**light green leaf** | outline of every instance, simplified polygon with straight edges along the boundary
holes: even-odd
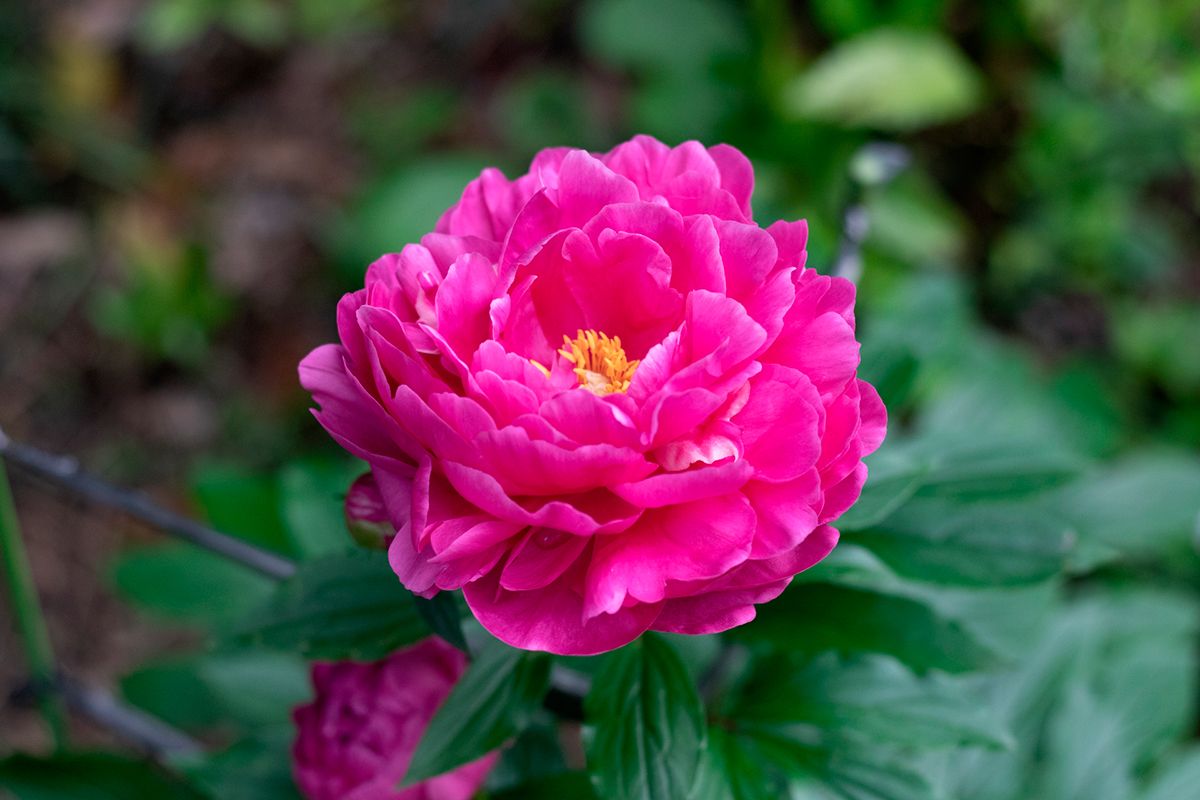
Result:
[[[983,94],[982,81],[976,68],[950,41],[936,32],[898,29],[878,29],[858,36],[837,46],[819,59],[789,87],[785,99],[788,108],[800,116],[836,122],[849,126],[904,131],[924,127],[958,118],[968,113],[978,105]]]
[[[706,739],[704,709],[688,671],[673,648],[657,635],[649,634],[608,656],[585,702],[585,717],[595,730],[588,752],[588,764],[601,796],[613,800],[654,800],[658,798],[688,798],[692,793]]]

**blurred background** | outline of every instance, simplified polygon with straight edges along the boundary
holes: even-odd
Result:
[[[79,456],[90,469],[282,552],[302,551],[338,522],[338,492],[354,472],[309,417],[294,366],[311,347],[334,338],[334,304],[376,256],[417,239],[486,163],[517,175],[536,150],[553,144],[605,149],[635,133],[736,144],[756,165],[755,213],[760,222],[805,217],[811,226],[809,265],[826,271],[835,259],[846,207],[861,202],[870,216],[860,284],[864,371],[880,387],[900,438],[908,429],[1031,444],[1026,454],[1066,451],[1117,470],[1110,482],[1079,499],[1097,522],[1152,501],[1160,517],[1086,541],[1075,566],[1101,571],[1131,549],[1135,566],[1112,567],[1115,582],[1177,589],[1161,606],[1130,605],[1128,614],[1170,618],[1178,658],[1191,660],[1197,563],[1191,543],[1195,520],[1179,502],[1200,485],[1192,456],[1200,442],[1200,5],[1194,0],[1023,0],[1007,4],[938,0],[655,0],[383,2],[379,0],[20,0],[0,6],[0,425],[14,439]],[[211,671],[208,685],[171,665],[136,666],[186,651],[200,641],[194,625],[234,614],[268,590],[257,578],[158,543],[131,524],[18,482],[18,500],[57,650],[68,668],[184,725],[201,726],[237,665]],[[34,713],[9,702],[0,713],[0,750],[41,746]],[[893,182],[877,182],[879,163],[854,156],[867,141],[903,143],[912,162]],[[24,676],[15,636],[0,624],[0,689],[11,690]],[[1162,703],[1191,708],[1195,665],[1186,660]],[[162,702],[182,685],[199,694],[189,709]],[[275,684],[302,697],[305,677],[299,670]],[[1119,472],[1134,451],[1141,471]],[[241,676],[276,668],[249,662]]]

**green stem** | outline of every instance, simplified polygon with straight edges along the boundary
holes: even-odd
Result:
[[[67,741],[65,715],[54,687],[56,672],[51,644],[35,588],[3,459],[0,457],[0,559],[8,586],[11,604],[25,649],[28,666],[34,682],[40,708],[56,749],[63,750]]]

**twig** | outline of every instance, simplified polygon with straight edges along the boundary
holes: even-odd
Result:
[[[52,647],[33,580],[4,464],[0,459],[0,561],[3,565],[12,606],[32,677],[37,701],[56,749],[61,750],[67,745],[66,721],[59,699],[52,690],[56,671]]]
[[[74,458],[53,455],[29,446],[13,442],[0,429],[0,456],[21,471],[56,485],[73,495],[79,496],[97,504],[117,509],[155,528],[223,556],[277,580],[286,579],[295,573],[295,565],[289,560],[157,505],[143,494],[114,486],[84,471]]]
[[[108,692],[85,685],[65,675],[59,675],[56,686],[71,709],[111,732],[138,750],[158,760],[200,757],[204,748],[194,739],[150,714],[120,702]]]

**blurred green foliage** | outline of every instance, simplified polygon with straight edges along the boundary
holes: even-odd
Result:
[[[341,131],[359,167],[353,183],[316,225],[320,285],[307,298],[330,323],[336,293],[357,286],[369,261],[419,238],[485,162],[516,173],[541,146],[608,147],[632,133],[737,144],[756,163],[758,220],[808,218],[811,266],[828,271],[836,256],[846,206],[860,202],[869,217],[858,311],[865,376],[880,388],[892,422],[861,502],[841,520],[842,545],[749,624],[713,641],[657,637],[607,658],[561,662],[610,681],[589,700],[587,749],[606,797],[636,797],[637,776],[667,785],[694,771],[693,798],[841,798],[845,800],[1186,800],[1200,783],[1196,708],[1200,474],[1200,12],[1194,0],[1030,0],[1003,4],[918,0],[752,0],[589,0],[395,7],[378,1],[154,0],[143,9],[128,47],[159,71],[230,38],[276,67],[311,52],[336,60],[373,46],[371,61],[339,84]],[[302,697],[302,643],[319,640],[321,656],[348,656],[425,634],[430,617],[404,605],[387,632],[325,626],[316,606],[335,619],[396,588],[366,583],[366,595],[338,588],[386,571],[381,554],[348,556],[338,497],[357,468],[347,462],[302,458],[263,472],[247,422],[222,445],[246,461],[198,468],[192,493],[211,523],[307,565],[281,589],[217,560],[173,545],[123,553],[111,571],[115,587],[137,608],[211,632],[217,648],[144,666],[120,682],[124,697],[182,727],[233,746],[187,771],[212,798],[291,798],[284,706]],[[0,71],[0,207],[18,209],[51,202],[119,203],[112,196],[167,184],[163,132],[131,130],[121,112],[67,90],[80,62],[21,37],[22,13],[4,9]],[[117,269],[90,303],[96,329],[157,362],[203,371],[229,332],[256,314],[290,326],[293,316],[216,285],[209,267],[218,248],[211,228],[184,225],[145,240],[115,225]],[[489,684],[499,710],[477,734],[488,742],[520,731],[488,785],[494,797],[588,797],[589,783],[565,765],[549,715],[531,712],[529,696]],[[73,796],[60,770],[19,757],[0,763],[0,784],[22,798]],[[905,145],[913,163],[895,181],[877,182],[855,154],[877,139]],[[133,762],[77,757],[70,770],[159,787],[166,778]],[[654,685],[676,704],[614,715],[615,703]],[[532,669],[510,652],[491,656],[502,676]],[[395,50],[414,54],[398,80],[383,56]],[[227,402],[256,405],[261,387],[249,384]],[[447,716],[434,726],[444,742],[463,722]],[[727,670],[710,673],[722,650],[732,654]],[[465,716],[489,711],[460,697]]]

